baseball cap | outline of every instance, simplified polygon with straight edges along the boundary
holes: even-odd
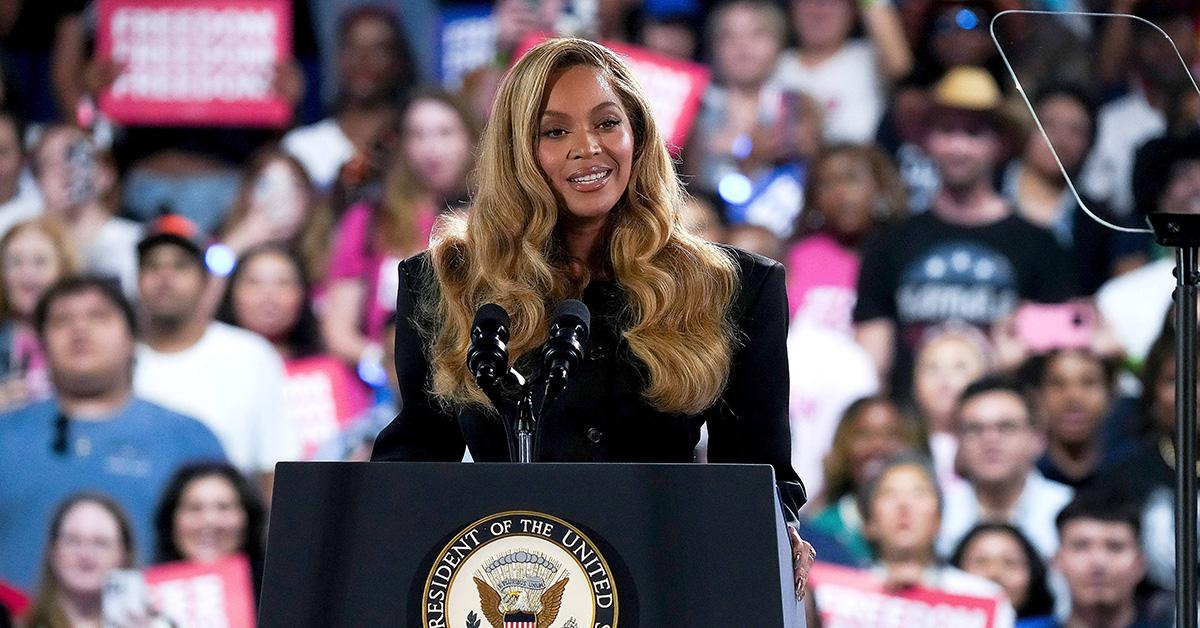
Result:
[[[148,251],[159,244],[170,243],[178,245],[186,249],[202,262],[209,243],[209,238],[196,224],[184,216],[176,214],[166,214],[156,219],[150,223],[142,240],[137,244],[137,250],[139,261],[143,258]]]

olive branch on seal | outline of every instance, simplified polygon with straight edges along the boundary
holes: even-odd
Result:
[[[480,621],[477,614],[473,611],[468,613],[466,622],[467,624],[467,628],[479,628],[481,622]]]

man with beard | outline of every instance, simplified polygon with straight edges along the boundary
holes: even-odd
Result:
[[[209,277],[203,258],[203,239],[194,224],[178,215],[168,215],[155,222],[138,246],[139,266],[138,286],[145,323],[144,343],[138,347],[134,384],[138,394],[174,410],[197,417],[217,434],[232,463],[248,476],[258,478],[265,497],[269,498],[275,462],[297,459],[300,452],[299,433],[285,409],[283,390],[286,374],[280,356],[266,340],[255,334],[214,320],[200,307]]]
[[[1015,215],[1011,205],[997,193],[993,182],[1004,148],[1005,121],[1000,91],[994,80],[981,68],[961,66],[951,69],[933,88],[933,104],[924,143],[940,174],[941,186],[931,206],[880,234],[865,245],[854,313],[857,340],[872,357],[883,382],[891,381],[892,390],[900,394],[911,390],[913,351],[930,327],[953,320],[965,322],[987,333],[1023,301],[1057,302],[1073,296],[1075,282],[1067,256],[1050,233]]]

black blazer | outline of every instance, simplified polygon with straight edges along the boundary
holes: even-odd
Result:
[[[805,491],[790,461],[789,382],[786,343],[788,312],[783,267],[777,262],[730,247],[722,247],[737,261],[741,280],[733,310],[741,342],[733,357],[729,381],[718,402],[698,415],[669,414],[654,409],[641,397],[646,371],[618,332],[622,315],[627,312],[625,294],[615,282],[591,281],[581,298],[591,311],[591,330],[586,359],[571,378],[567,388],[547,410],[538,431],[537,459],[544,461],[607,462],[692,462],[702,423],[707,422],[709,431],[708,460],[715,463],[763,463],[773,465],[785,508],[793,516],[805,500]],[[411,320],[420,299],[437,297],[437,285],[427,251],[399,263],[400,288],[397,305],[396,366],[403,409],[379,435],[374,447],[374,461],[459,461],[468,446],[474,461],[504,462],[509,460],[506,433],[498,417],[481,409],[467,408],[452,416],[440,410],[429,393],[428,339],[416,332]],[[517,361],[517,369],[527,376],[537,374],[533,351]]]

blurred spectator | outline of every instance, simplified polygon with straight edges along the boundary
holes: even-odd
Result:
[[[639,27],[638,40],[641,45],[650,50],[682,61],[692,61],[696,59],[699,42],[697,34],[699,30],[695,16],[683,12],[655,13],[648,12]]]
[[[857,339],[871,355],[881,375],[899,394],[911,390],[912,352],[927,327],[957,318],[990,333],[992,325],[1014,310],[1020,300],[1055,301],[1071,297],[1074,283],[1066,255],[1048,232],[1033,226],[1013,213],[1011,206],[996,192],[992,183],[1004,144],[1002,133],[1007,126],[1002,113],[1000,91],[987,73],[977,68],[957,67],[934,87],[934,108],[930,114],[925,144],[940,173],[942,186],[929,210],[903,221],[866,246],[859,278],[858,298],[854,314]]]
[[[328,192],[342,167],[357,154],[365,153],[374,139],[396,121],[402,96],[416,83],[417,71],[413,55],[397,15],[383,7],[368,6],[351,10],[343,15],[338,26],[337,49],[337,69],[338,85],[334,116],[311,125],[292,130],[282,138],[283,149],[298,159],[319,191]]]
[[[135,561],[135,546],[130,522],[119,504],[103,494],[78,492],[65,500],[50,519],[49,536],[43,557],[38,592],[25,620],[25,625],[38,628],[79,628],[102,625],[102,599],[105,586],[114,571],[133,568]]]
[[[464,106],[447,94],[430,90],[414,96],[402,113],[400,148],[385,176],[383,198],[376,204],[362,203],[348,209],[338,226],[329,269],[328,303],[322,319],[325,342],[331,353],[351,363],[377,360],[379,353],[378,343],[383,324],[395,307],[398,285],[397,262],[426,248],[436,216],[465,196],[477,133]]]
[[[181,216],[169,215],[156,221],[138,248],[140,270],[139,291],[146,327],[138,352],[133,384],[140,395],[170,408],[196,416],[217,434],[230,459],[242,472],[259,480],[265,497],[269,498],[275,462],[299,458],[299,434],[287,413],[283,395],[285,376],[282,360],[268,342],[258,335],[212,320],[211,315],[199,309],[209,275],[203,260],[202,237],[194,224]]]
[[[905,77],[912,69],[913,59],[896,10],[889,0],[790,0],[791,17],[799,45],[798,49],[784,53],[774,74],[774,81],[784,88],[805,93],[813,97],[823,109],[824,137],[831,142],[868,142],[873,139],[884,109],[891,82]],[[869,39],[851,39],[856,20],[860,20]]]
[[[1067,505],[1057,517],[1056,524],[1061,541],[1053,563],[1066,581],[1071,601],[1070,614],[1061,625],[1067,627],[1119,626],[1137,628],[1164,628],[1176,625],[1171,615],[1139,604],[1135,594],[1137,586],[1146,573],[1146,560],[1140,545],[1141,530],[1136,512],[1128,498],[1119,493],[1106,492],[1098,494],[1082,494]]]
[[[798,220],[796,243],[789,247],[786,258],[788,277],[789,308],[793,318],[801,316],[827,329],[849,334],[860,260],[859,255],[864,240],[878,228],[896,222],[906,214],[904,191],[894,167],[885,154],[873,147],[865,145],[838,145],[825,149],[813,163],[807,182],[804,209]]]
[[[303,168],[296,159],[274,147],[266,147],[256,153],[246,166],[236,199],[219,234],[220,244],[206,251],[205,261],[212,271],[205,298],[206,311],[215,311],[226,291],[226,278],[248,249],[269,243],[278,243],[298,252],[302,256],[305,273],[319,285],[328,267],[328,251],[334,219],[329,205],[319,199]]]
[[[247,163],[237,197],[219,234],[221,243],[228,247],[236,260],[250,249],[266,243],[280,243],[301,253],[306,273],[316,281],[323,279],[328,263],[328,244],[332,236],[333,218],[330,207],[319,200],[305,171],[296,159],[271,146],[260,151]]]
[[[776,234],[766,227],[745,223],[730,227],[726,239],[727,243],[738,248],[778,261],[783,260],[783,242]]]
[[[1169,321],[1145,358],[1141,373],[1142,391],[1141,404],[1143,437],[1129,457],[1103,471],[1095,481],[1094,486],[1112,486],[1124,488],[1128,495],[1135,496],[1141,509],[1142,542],[1148,565],[1148,579],[1157,586],[1167,590],[1175,590],[1175,546],[1174,489],[1177,460],[1176,453],[1175,379],[1176,375],[1176,335]]]
[[[84,268],[93,273],[118,278],[127,295],[135,292],[137,269],[135,247],[142,234],[141,225],[114,215],[117,208],[117,174],[109,156],[96,148],[90,139],[76,127],[65,125],[54,125],[45,130],[34,152],[32,165],[45,205],[45,215],[66,224],[83,259]]]
[[[868,481],[858,495],[860,509],[863,515],[866,534],[876,551],[876,567],[872,570],[883,582],[886,590],[898,592],[913,586],[929,587],[949,593],[997,599],[999,603],[993,627],[1013,627],[1015,614],[1001,587],[983,578],[940,563],[934,552],[934,540],[938,533],[943,503],[932,469],[925,458],[912,454],[900,454],[886,461],[875,477]]]
[[[1178,102],[1179,95],[1196,90],[1185,66],[1190,67],[1200,59],[1193,21],[1186,3],[1162,2],[1141,2],[1137,12],[1159,26],[1162,31],[1127,18],[1104,19],[1103,28],[1123,30],[1130,46],[1128,56],[1133,65],[1128,82],[1128,94],[1103,106],[1098,116],[1095,149],[1082,174],[1084,187],[1092,197],[1108,202],[1113,211],[1126,216],[1135,208],[1131,182],[1134,169],[1134,152],[1146,141],[1167,131],[1167,112],[1173,102]],[[1142,213],[1152,208],[1136,207]],[[1174,43],[1163,37],[1163,31]]]
[[[129,514],[138,545],[147,557],[152,544],[152,513],[162,488],[175,469],[189,461],[225,459],[219,441],[203,424],[134,396],[130,379],[134,357],[134,313],[118,289],[102,278],[65,278],[45,293],[36,310],[35,325],[44,347],[57,397],[0,417],[0,523],[0,578],[27,589],[33,582],[40,549],[34,535],[47,528],[54,508],[67,496],[81,490],[99,490],[114,497]]]
[[[1055,602],[1048,585],[1046,565],[1030,542],[1018,529],[1007,523],[981,523],[968,532],[953,553],[950,564],[969,573],[986,578],[1002,586],[1016,611],[1018,628],[1050,628],[1054,625],[1052,615]]]
[[[9,410],[49,397],[52,393],[45,355],[34,328],[34,313],[39,299],[57,280],[76,274],[79,264],[72,244],[61,224],[45,219],[37,219],[17,224],[0,239],[0,372],[4,382],[0,390],[0,409]]]
[[[962,481],[954,468],[959,444],[954,422],[954,413],[961,395],[968,385],[986,374],[990,361],[989,343],[978,330],[954,321],[929,329],[917,349],[914,369],[913,399],[916,408],[929,434],[929,445],[940,485],[945,491]]]
[[[389,317],[384,329],[381,343],[383,350],[380,362],[386,374],[388,395],[377,395],[375,403],[347,424],[335,435],[316,450],[312,457],[315,460],[369,461],[379,432],[395,418],[402,402],[394,364],[395,356],[395,334],[396,324],[395,317]],[[471,455],[467,451],[465,460],[469,461]]]
[[[1148,237],[1119,233],[1099,224],[1080,207],[1055,159],[1055,152],[1067,175],[1076,179],[1093,142],[1095,112],[1090,100],[1081,89],[1060,85],[1047,87],[1031,101],[1050,142],[1035,128],[1031,129],[1020,156],[1006,170],[1002,187],[1005,196],[1015,207],[1018,214],[1033,224],[1050,230],[1061,247],[1070,253],[1081,294],[1093,294],[1105,280],[1138,267],[1146,262],[1150,242]],[[1082,196],[1087,208],[1109,222],[1120,223],[1125,221],[1109,215],[1103,205]]]
[[[1165,255],[1158,261],[1107,282],[1097,293],[1096,300],[1098,307],[1132,362],[1136,364],[1144,357],[1160,330],[1160,323],[1170,310],[1172,293],[1176,283],[1173,273],[1175,262],[1172,255]],[[1147,142],[1137,153],[1134,178],[1134,192],[1137,205],[1147,210],[1171,213],[1200,213],[1200,129],[1182,137],[1162,137]]]
[[[155,562],[188,561],[198,563],[212,563],[236,554],[244,555],[250,563],[255,591],[253,599],[257,600],[261,582],[265,543],[266,513],[257,488],[249,484],[236,468],[224,463],[201,463],[180,468],[164,489],[155,517],[156,545]]]
[[[856,401],[847,408],[834,434],[831,448],[824,459],[824,490],[816,504],[822,508],[812,516],[810,527],[833,537],[860,562],[866,563],[872,559],[872,551],[863,530],[857,492],[879,472],[888,460],[902,451],[924,451],[924,434],[919,423],[901,413],[894,403],[883,397],[868,397]]]
[[[36,184],[27,167],[24,141],[25,127],[21,119],[11,111],[0,108],[0,235],[4,234],[15,224],[38,215],[42,210],[42,200]]]
[[[783,12],[772,2],[765,0],[730,0],[720,4],[709,16],[706,34],[713,58],[713,70],[717,83],[705,93],[698,118],[685,154],[687,170],[697,175],[696,185],[707,192],[719,192],[730,204],[739,204],[749,199],[749,190],[744,194],[730,189],[739,181],[751,184],[764,180],[777,166],[806,161],[819,151],[821,140],[818,105],[806,95],[767,85],[786,40]],[[751,221],[773,227],[783,238],[788,235],[802,199],[797,197],[793,203],[775,208],[781,215]]]
[[[786,254],[789,306],[793,318],[788,339],[791,382],[791,419],[793,423],[793,464],[804,477],[820,477],[820,464],[842,412],[852,400],[878,391],[878,378],[869,356],[852,339],[851,315],[854,305],[861,243],[874,229],[898,218],[904,210],[903,190],[891,162],[878,150],[868,146],[842,145],[825,150],[815,161],[807,181],[804,206],[795,230],[799,236]],[[827,360],[811,360],[812,354],[829,356]],[[819,484],[807,479],[813,492],[819,488]]]
[[[1087,349],[1060,349],[1031,359],[1026,366],[1030,383],[1034,386],[1038,408],[1047,430],[1047,450],[1038,462],[1038,468],[1046,478],[1080,490],[1090,485],[1101,470],[1121,461],[1131,453],[1132,445],[1126,442],[1114,445],[1105,442],[1104,423],[1112,409],[1117,395],[1117,362],[1104,359]]]
[[[317,320],[312,310],[310,284],[299,258],[280,244],[266,244],[251,249],[244,254],[230,277],[227,289],[217,315],[219,321],[254,332],[271,342],[283,360],[287,374],[284,390],[284,399],[290,420],[301,432],[302,458],[308,459],[317,447],[336,435],[340,428],[367,408],[367,392],[353,372],[341,361],[325,352],[321,344]]]
[[[930,90],[950,69],[960,66],[983,68],[998,85],[1007,84],[1010,80],[987,30],[996,6],[1016,8],[1014,0],[948,0],[907,0],[898,4],[914,47],[915,57],[913,72],[896,86],[878,133],[878,141],[893,157],[909,195],[911,208],[922,210],[930,205],[939,188],[940,173],[928,154],[924,142],[925,128],[932,96]]]
[[[1045,449],[1044,429],[1036,423],[1028,402],[1017,385],[999,378],[989,377],[971,383],[961,395],[956,415],[959,438],[958,464],[968,484],[960,484],[947,489],[942,531],[938,541],[939,555],[948,557],[966,533],[979,522],[1010,522],[1026,535],[1043,557],[1053,556],[1058,541],[1053,522],[1058,512],[1074,495],[1070,487],[1046,479],[1037,469],[1035,463]]]
[[[932,85],[951,69],[958,66],[970,66],[984,68],[997,83],[1008,80],[1007,72],[988,31],[993,16],[1000,10],[1018,8],[1018,3],[1012,0],[911,0],[900,5],[910,40],[915,42],[915,62],[909,82],[914,85],[924,87]]]

